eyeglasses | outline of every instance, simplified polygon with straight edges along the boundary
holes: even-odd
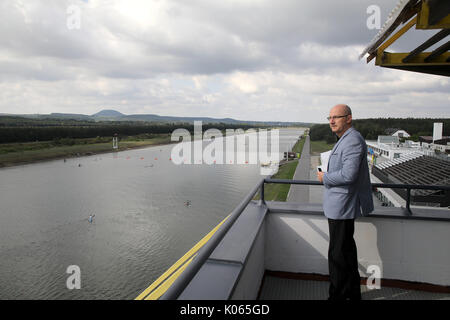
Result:
[[[350,114],[345,114],[347,115],[337,116],[327,117],[327,120],[330,121],[331,119],[336,120],[336,119],[345,117],[349,115]]]

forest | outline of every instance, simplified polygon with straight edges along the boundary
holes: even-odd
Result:
[[[181,128],[186,129],[192,133],[194,131],[194,127],[192,123],[164,123],[137,121],[122,121],[118,122],[104,121],[100,122],[80,120],[33,119],[18,117],[0,116],[0,143],[32,142],[39,141],[57,141],[63,139],[75,139],[105,137],[113,137],[116,133],[119,137],[126,136],[134,136],[142,134],[170,134],[175,130]],[[202,124],[203,131],[213,128],[220,130],[231,129],[241,129],[245,130],[256,127],[254,125],[248,124],[210,123],[212,124]]]
[[[0,116],[0,143],[32,142],[37,141],[55,141],[63,139],[75,139],[105,137],[111,137],[116,133],[119,137],[128,136],[134,136],[142,134],[170,134],[178,128],[184,128],[192,133],[194,128],[192,123],[149,122],[143,121],[101,121],[66,119],[37,119],[20,117]],[[433,132],[433,122],[443,122],[443,136],[450,136],[450,118],[437,119],[425,118],[409,118],[405,119],[397,118],[377,118],[375,119],[363,119],[353,120],[353,126],[368,140],[376,140],[379,135],[386,135],[386,129],[401,129],[407,131],[411,136],[411,140],[418,141],[418,136],[431,136]],[[310,127],[310,137],[312,141],[323,140],[331,144],[337,140],[327,124],[315,124]],[[241,123],[237,124],[225,123],[203,123],[202,127],[204,131],[213,128],[220,130],[231,129],[246,129],[255,128],[255,124]],[[262,129],[265,125],[259,125]]]
[[[386,130],[393,128],[404,130],[410,134],[411,136],[410,140],[418,141],[418,136],[433,136],[433,123],[438,122],[443,122],[443,136],[450,136],[450,118],[445,118],[437,119],[425,118],[421,119],[417,118],[409,118],[405,119],[395,118],[377,118],[375,119],[363,119],[353,120],[353,125],[362,135],[367,140],[377,140],[378,135],[386,135]],[[336,137],[332,133],[328,124],[318,124],[312,126],[310,130],[310,139],[314,141],[317,140],[324,140],[328,143],[332,143],[336,141]]]

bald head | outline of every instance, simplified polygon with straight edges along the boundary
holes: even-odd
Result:
[[[349,106],[344,104],[335,105],[330,111],[329,123],[331,130],[340,138],[352,125],[352,114],[351,110]]]
[[[343,115],[344,114],[352,115],[352,112],[349,106],[344,104],[339,104],[335,106],[330,110],[335,110]]]

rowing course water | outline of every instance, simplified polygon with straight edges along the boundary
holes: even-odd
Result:
[[[133,299],[216,225],[237,205],[261,177],[259,165],[175,165],[169,160],[173,145],[169,145],[129,151],[76,158],[0,169],[0,299]],[[298,130],[281,130],[280,135],[280,151],[287,150],[302,132]],[[68,290],[66,282],[71,275],[66,272],[68,267],[74,265],[80,268],[81,289]],[[88,223],[89,214],[96,214],[92,223]],[[191,201],[187,207],[185,201]]]

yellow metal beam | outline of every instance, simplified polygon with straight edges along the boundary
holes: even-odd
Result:
[[[377,57],[382,56],[383,52],[393,43],[417,23],[417,16],[416,16],[412,19],[405,25],[396,33],[382,44],[382,45],[378,47],[377,52]]]
[[[164,293],[187,266],[192,260],[194,256],[200,249],[213,235],[220,227],[229,217],[228,216],[223,220],[193,247],[181,258],[165,272],[155,281],[134,300],[152,299],[150,297],[155,298],[153,297],[158,296],[156,299],[160,297]],[[152,292],[155,291],[155,294]]]
[[[422,1],[422,5],[420,10],[418,13],[418,18],[417,22],[416,29],[437,29],[450,28],[450,13],[436,24],[432,25],[429,24],[429,13],[430,9],[427,1]]]
[[[382,56],[377,57],[375,64],[381,66],[389,66],[387,65],[394,66],[446,66],[444,65],[450,66],[450,62],[445,62],[450,56],[450,52],[446,52],[439,56],[431,62],[424,62],[425,58],[427,58],[432,52],[424,52],[419,54],[406,63],[401,62],[405,57],[409,55],[409,53],[393,53],[385,52]]]
[[[406,63],[402,62],[405,57],[409,55],[409,53],[394,53],[384,52],[382,56],[377,57],[375,64],[378,66],[416,72],[430,74],[445,76],[450,77],[450,52],[443,53],[434,59],[430,62],[424,62],[425,58],[427,58],[431,53],[429,52],[421,53],[416,56]]]

